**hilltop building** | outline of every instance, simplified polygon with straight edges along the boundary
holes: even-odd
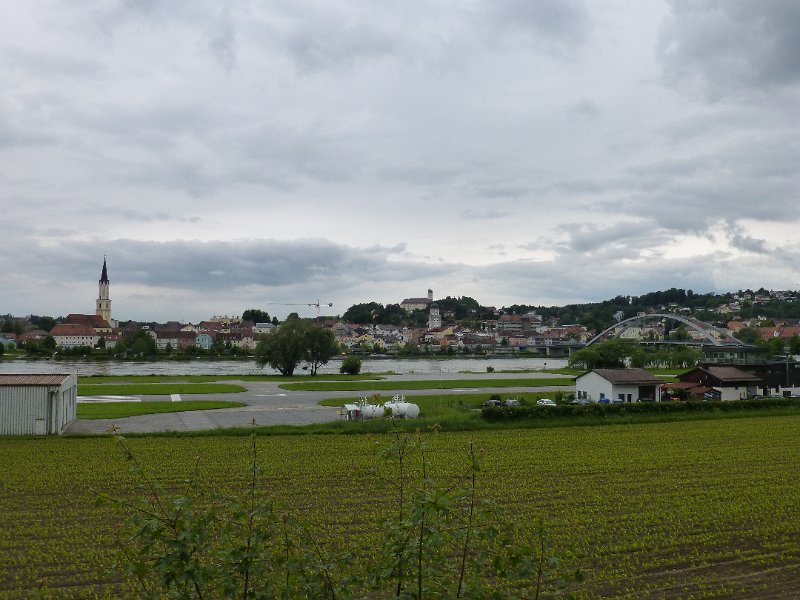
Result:
[[[416,310],[426,310],[433,302],[433,293],[431,289],[428,289],[428,294],[427,298],[406,298],[399,304],[408,314]]]

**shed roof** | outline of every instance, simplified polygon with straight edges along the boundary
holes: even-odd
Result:
[[[736,367],[728,366],[712,367],[710,366],[703,369],[719,379],[729,381],[758,381],[760,378],[756,375],[742,370]]]
[[[0,385],[26,386],[47,385],[60,385],[70,377],[70,374],[0,374]]]
[[[696,373],[706,373],[720,382],[725,383],[736,383],[757,382],[761,380],[759,376],[732,366],[711,366],[703,368],[697,368],[678,376],[681,381],[691,380]]]
[[[629,368],[627,369],[594,369],[593,372],[599,375],[608,381],[614,384],[641,385],[660,385],[662,380],[643,369],[637,368]]]

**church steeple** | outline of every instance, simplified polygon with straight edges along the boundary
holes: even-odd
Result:
[[[99,282],[101,284],[108,284],[109,282],[107,274],[107,270],[106,259],[104,255],[103,267],[102,268],[101,276]]]
[[[96,301],[96,314],[111,324],[111,301],[109,295],[109,291],[110,283],[108,277],[106,260],[105,255],[99,284],[99,289],[98,298]]]

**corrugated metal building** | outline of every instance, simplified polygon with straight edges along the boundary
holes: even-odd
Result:
[[[0,435],[36,435],[59,434],[76,418],[77,396],[77,376],[69,374],[2,374],[0,378]]]

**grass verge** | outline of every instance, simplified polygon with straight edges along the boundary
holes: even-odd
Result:
[[[173,402],[151,401],[149,402],[119,402],[97,403],[80,403],[77,407],[77,417],[81,419],[112,419],[149,414],[218,409],[245,406],[245,403],[225,401],[193,401]]]
[[[426,380],[381,381],[363,382],[356,381],[348,382],[305,381],[303,382],[280,384],[281,389],[300,391],[373,391],[406,390],[451,389],[465,388],[465,389],[519,387],[569,386],[574,385],[574,379],[565,377],[554,378],[499,378],[443,380],[430,379]]]
[[[79,385],[115,383],[133,383],[137,384],[154,383],[202,383],[224,381],[258,381],[281,382],[293,382],[310,375],[299,375],[288,377],[276,375],[163,375],[149,374],[151,375],[127,375],[105,376],[83,375],[79,377]],[[362,375],[316,375],[315,379],[327,381],[353,381],[382,379],[381,374],[364,374]]]
[[[158,383],[116,384],[111,383],[107,384],[78,384],[78,396],[131,395],[211,394],[220,394],[245,392],[246,388],[240,385],[212,383]]]

